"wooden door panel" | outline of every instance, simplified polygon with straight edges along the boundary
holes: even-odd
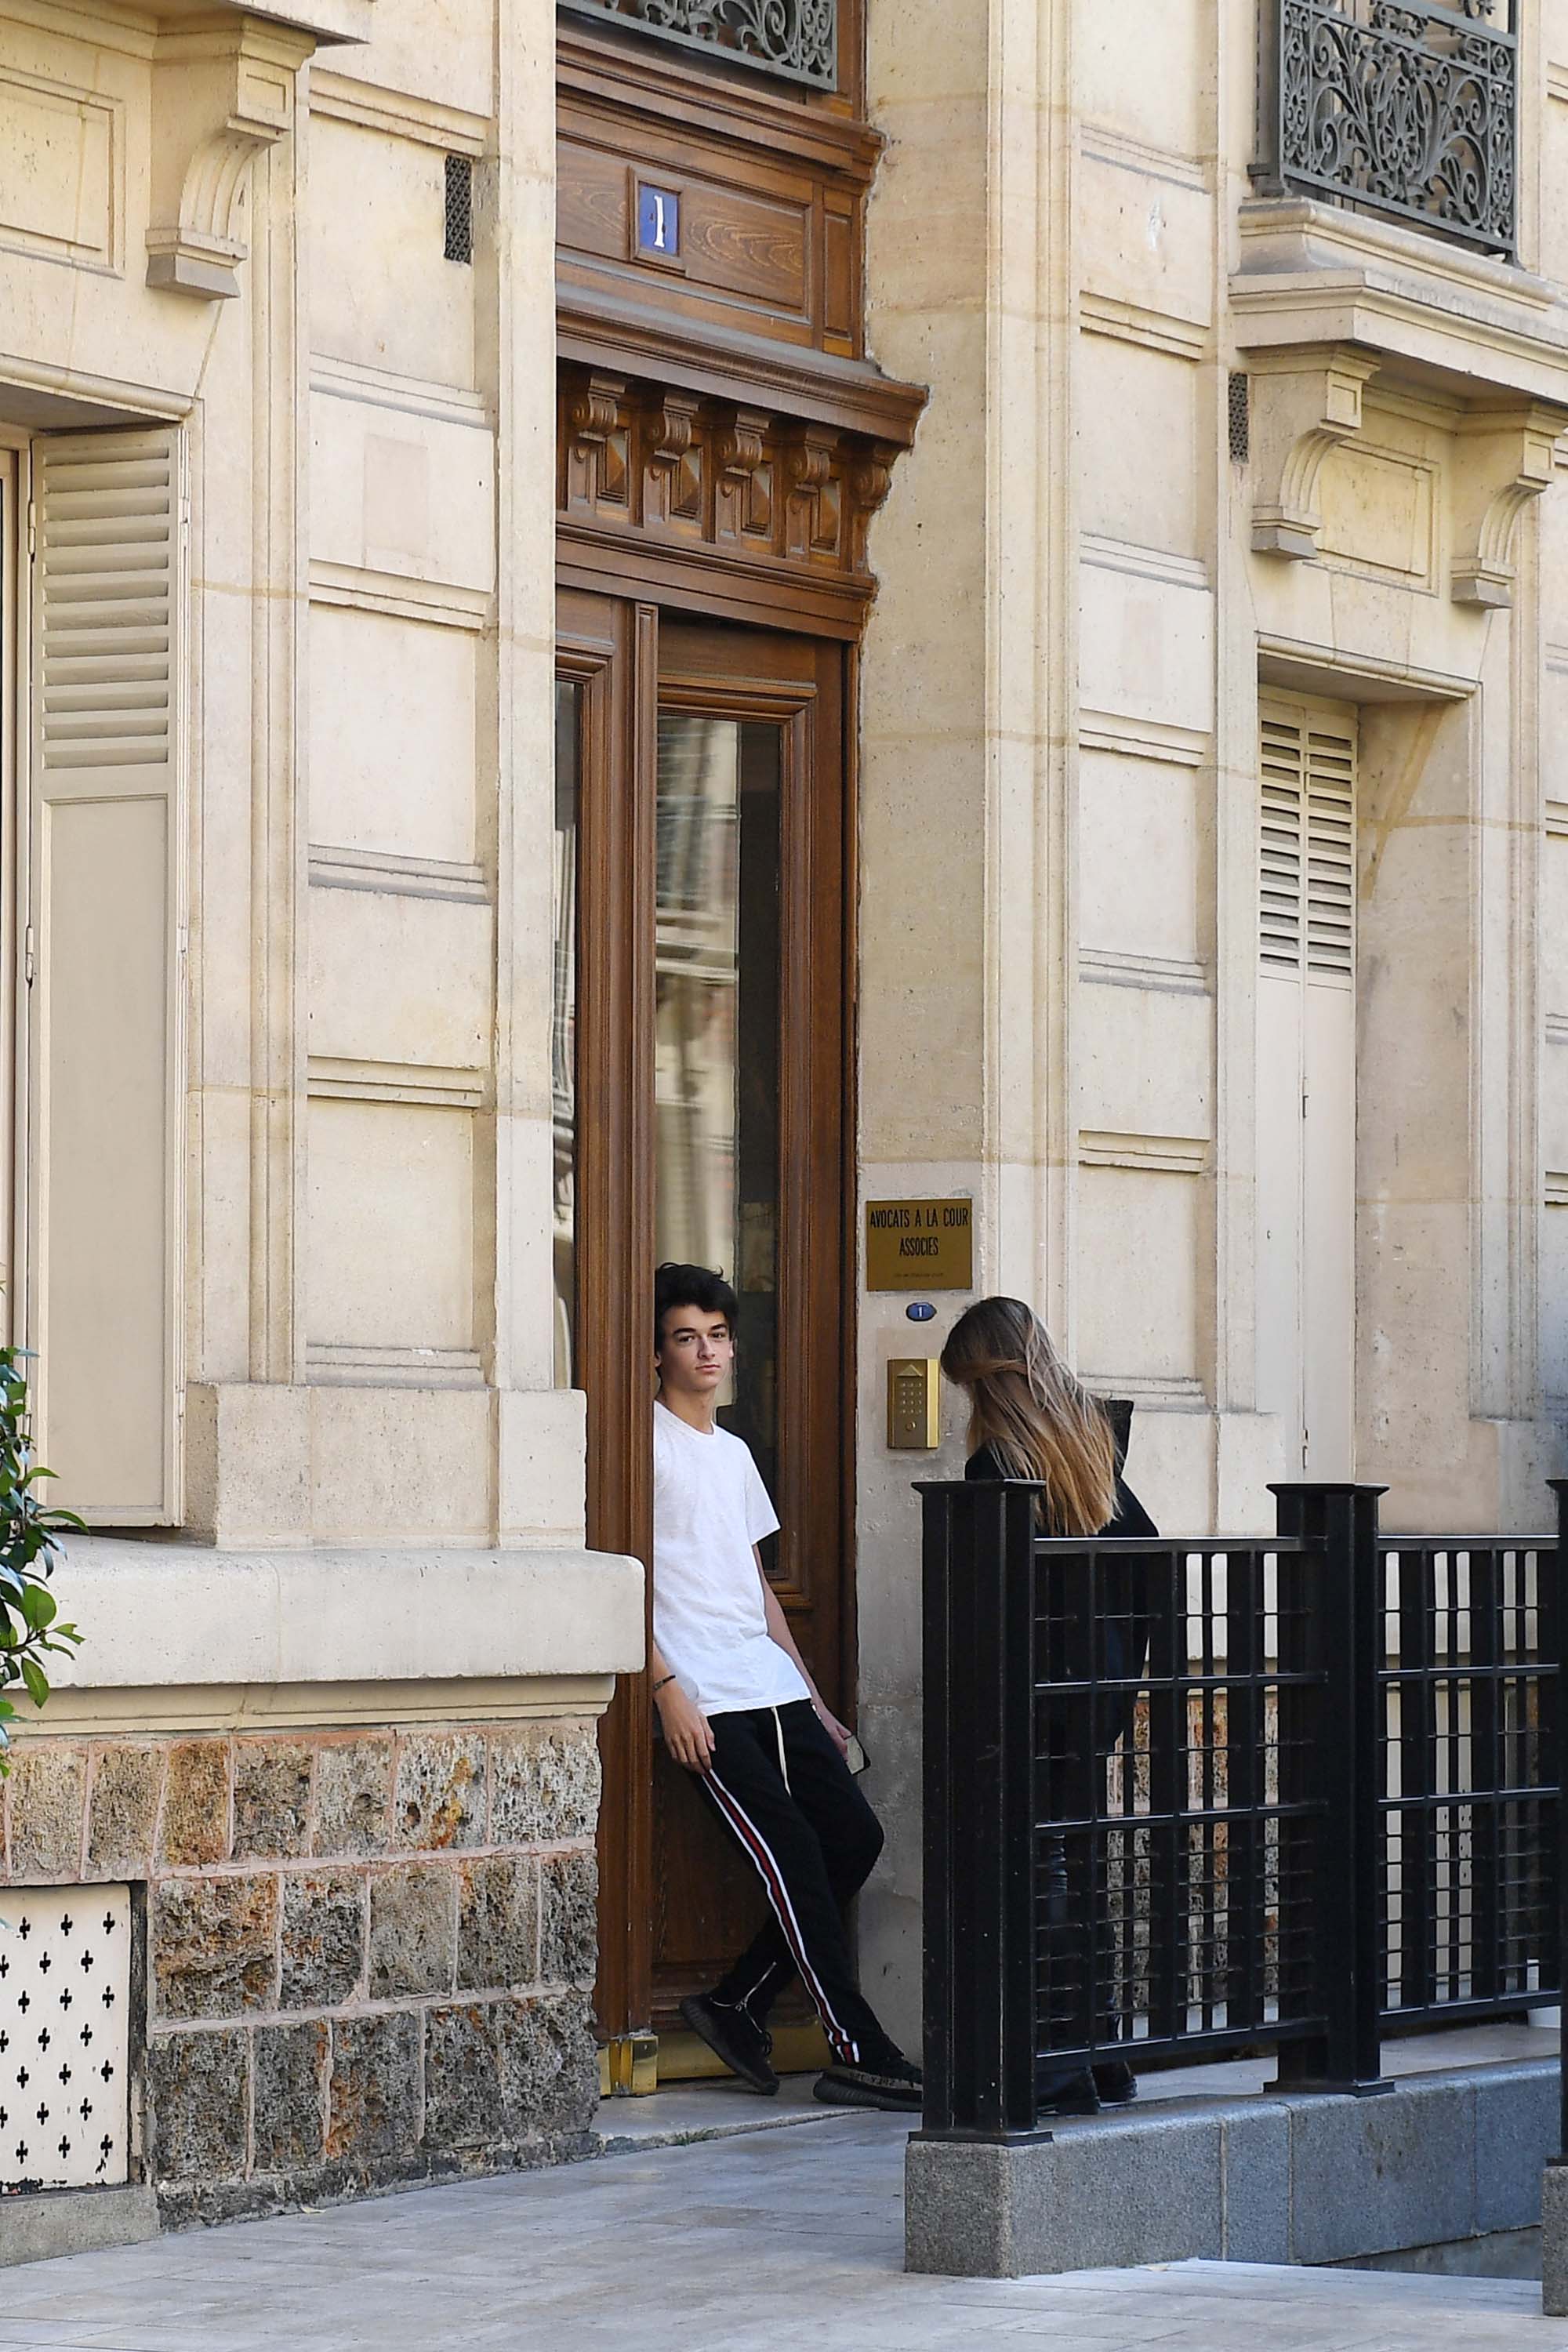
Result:
[[[846,1364],[846,844],[842,648],[780,633],[689,622],[615,597],[563,589],[558,609],[561,675],[576,685],[579,752],[576,1046],[575,1360],[588,1399],[590,1542],[647,1559],[651,1550],[651,1287],[656,1231],[659,712],[676,731],[691,717],[745,733],[751,751],[737,754],[734,826],[759,822],[742,761],[776,743],[777,920],[762,924],[778,985],[763,1001],[777,1040],[776,1168],[772,1312],[754,1323],[777,1336],[775,1501],[784,1528],[770,1570],[800,1644],[831,1705],[849,1704],[844,1484],[852,1448]],[[679,1997],[714,1979],[766,1916],[760,1883],[697,1791],[656,1746],[646,1675],[624,1681],[603,1727],[599,2023],[607,2037],[674,2024]],[[737,905],[754,939],[765,907],[755,896]],[[747,1296],[734,1247],[713,1254]],[[747,939],[738,935],[736,1020]],[[797,1993],[783,2013],[808,2014]]]
[[[649,1158],[651,1098],[651,895],[627,878],[652,872],[651,807],[630,785],[647,761],[651,732],[656,617],[653,608],[571,590],[558,601],[558,674],[580,687],[578,941],[576,988],[576,1378],[587,1394],[587,1538],[595,1548],[651,1559],[651,1462],[646,1427],[650,1390],[651,1307],[647,1285],[626,1280],[627,1268],[651,1264],[651,1195],[642,1172]],[[646,1675],[621,1678],[599,1733],[605,1791],[599,1823],[599,1967],[595,2014],[606,2039],[647,2027],[651,1944],[651,1704]]]
[[[841,651],[809,640],[667,619],[659,635],[660,713],[701,712],[778,730],[778,1129],[775,1186],[777,1456],[773,1495],[783,1528],[770,1570],[796,1638],[830,1704],[847,1704],[840,1634],[845,1616],[841,1500],[845,1457],[842,1141],[845,1095],[844,851]],[[714,1980],[755,1931],[764,1915],[760,1885],[700,1798],[661,1757],[654,1785],[654,2024],[670,2024],[680,1995]],[[742,1329],[748,1304],[742,1278]]]

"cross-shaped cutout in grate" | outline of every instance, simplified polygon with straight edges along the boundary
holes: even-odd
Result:
[[[131,1959],[131,1890],[124,1885],[0,1890],[0,2190],[118,2184],[127,2179],[129,1989]],[[95,2022],[82,2019],[80,2002],[90,1993]]]

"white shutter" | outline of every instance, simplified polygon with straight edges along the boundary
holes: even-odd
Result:
[[[1356,739],[1353,717],[1333,725],[1313,714],[1309,719],[1305,740],[1307,794],[1307,964],[1309,983],[1351,988],[1353,984],[1355,866],[1354,803]]]
[[[183,442],[173,429],[43,437],[35,442],[31,803],[28,887],[34,982],[28,992],[28,1301],[40,1455],[59,1476],[50,1495],[100,1525],[168,1524],[177,1519],[179,1177],[178,828],[183,646]]]
[[[1353,1451],[1355,1044],[1354,1039],[1356,716],[1350,707],[1266,699],[1260,707],[1258,1135],[1258,1403],[1300,1430],[1299,1467],[1317,1476],[1349,1476]]]
[[[1265,971],[1296,971],[1300,964],[1303,792],[1302,747],[1299,727],[1266,709],[1260,715],[1260,799],[1259,959]]]

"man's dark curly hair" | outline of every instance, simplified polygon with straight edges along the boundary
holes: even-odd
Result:
[[[674,1309],[686,1306],[725,1317],[733,1334],[739,1306],[735,1292],[720,1271],[690,1265],[667,1261],[657,1268],[655,1278],[655,1325],[656,1356],[662,1347],[666,1318]]]

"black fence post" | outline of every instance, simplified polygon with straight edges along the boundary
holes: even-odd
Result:
[[[1553,1559],[1538,1560],[1538,1574],[1551,1582],[1542,1595],[1541,1654],[1543,1664],[1552,1668],[1552,1764],[1556,1790],[1556,1837],[1555,1841],[1557,1965],[1555,1979],[1561,2000],[1568,1995],[1568,1477],[1547,1480],[1556,1502],[1558,1542]],[[1561,2095],[1560,2163],[1568,2163],[1568,2066],[1563,2066],[1560,2051]]]
[[[1281,173],[1280,101],[1282,27],[1280,0],[1260,0],[1258,14],[1258,52],[1256,82],[1256,112],[1253,156],[1247,170],[1254,194],[1263,196],[1283,194]]]
[[[924,2137],[1002,2140],[1034,2135],[1036,1964],[1034,1792],[1035,1486],[1025,1484],[922,1482],[924,1612]]]
[[[1393,2089],[1380,2071],[1382,1979],[1385,1964],[1382,1912],[1381,1740],[1383,1696],[1378,1674],[1384,1653],[1382,1563],[1378,1547],[1379,1486],[1350,1483],[1276,1484],[1278,1533],[1322,1547],[1319,1557],[1303,1560],[1300,1594],[1310,1613],[1310,1642],[1327,1677],[1325,1717],[1318,1738],[1295,1763],[1323,1798],[1317,1953],[1324,2035],[1281,2050],[1280,2083],[1372,2094]]]

